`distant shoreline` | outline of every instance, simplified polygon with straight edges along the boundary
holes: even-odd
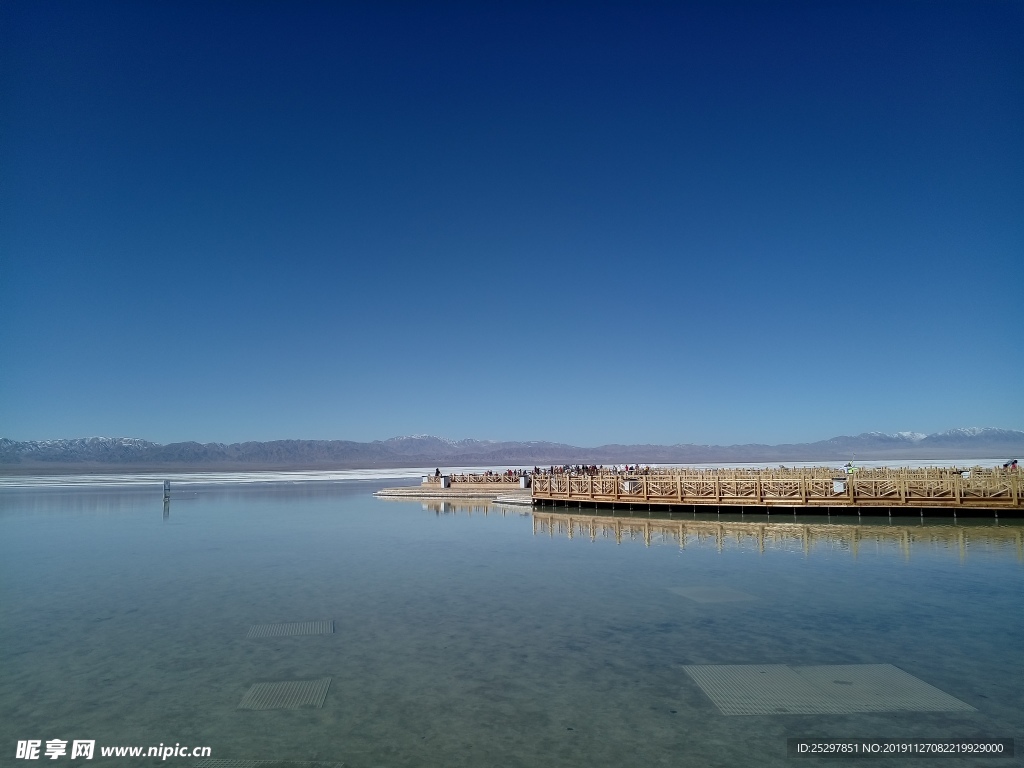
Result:
[[[433,471],[430,467],[438,467],[445,473],[474,469],[517,468],[532,468],[534,463],[514,463],[505,464],[469,463],[453,465],[441,461],[428,463],[390,462],[315,463],[293,464],[253,463],[220,463],[198,464],[176,463],[147,463],[113,464],[93,462],[81,463],[65,463],[43,462],[0,464],[0,477],[11,477],[89,475],[137,475],[160,474],[244,473],[337,472],[385,470]],[[859,458],[854,462],[859,466],[955,466],[967,468],[974,466],[1001,466],[1006,459],[992,456],[980,457],[950,456],[941,457],[918,456],[902,458],[896,457]],[[846,463],[846,459],[822,457],[800,460],[788,458],[782,459],[726,460],[712,459],[701,461],[677,462],[662,461],[638,462],[652,466],[756,467],[789,466],[793,467],[836,466]],[[604,466],[611,466],[617,462],[604,462]],[[549,466],[552,462],[543,462],[543,467]]]

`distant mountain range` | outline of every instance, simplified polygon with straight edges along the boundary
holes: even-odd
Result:
[[[212,469],[217,468],[265,469],[282,468],[351,468],[435,466],[499,466],[592,463],[599,464],[634,463],[762,462],[912,459],[1024,458],[1024,431],[987,428],[968,428],[927,435],[911,432],[890,434],[871,432],[808,443],[773,445],[751,444],[724,446],[685,444],[667,445],[630,445],[612,444],[589,448],[557,443],[465,440],[454,441],[427,435],[400,437],[366,443],[335,440],[287,440],[225,444],[186,442],[162,445],[140,439],[99,437],[21,442],[0,437],[0,473],[9,474],[35,470],[80,470],[168,468]]]

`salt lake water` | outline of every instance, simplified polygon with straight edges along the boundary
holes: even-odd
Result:
[[[0,494],[0,765],[193,766],[195,758],[102,757],[101,745],[209,745],[213,759],[343,763],[347,766],[779,766],[805,763],[787,756],[787,738],[1015,738],[1018,755],[1024,747],[1024,567],[1020,520],[966,520],[960,544],[877,538],[853,551],[841,536],[812,543],[770,538],[759,548],[743,537],[653,536],[568,535],[569,527],[536,520],[529,508],[377,499],[371,493],[397,481],[340,479],[331,482],[178,484],[166,511],[159,486],[6,488]],[[726,715],[686,670],[694,665],[891,665],[966,705],[961,711]],[[322,707],[257,711],[238,708],[256,683],[328,678],[332,680]],[[19,740],[95,740],[94,759],[17,759]],[[333,620],[332,634],[248,638],[252,625]],[[1014,759],[913,760],[913,765],[1007,765]],[[744,600],[693,599],[695,587],[726,588]],[[856,525],[856,518],[832,519],[821,524]],[[888,520],[865,520],[864,528],[890,525]],[[872,765],[906,765],[905,760],[875,760]],[[891,525],[929,527],[916,518]],[[998,524],[1001,536],[981,535]]]

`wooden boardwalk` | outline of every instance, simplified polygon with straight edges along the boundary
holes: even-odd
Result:
[[[865,469],[846,475],[827,468],[748,470],[652,470],[648,473],[536,474],[531,478],[534,504],[611,506],[634,505],[663,508],[711,506],[753,508],[769,511],[773,508],[826,508],[835,513],[888,510],[941,510],[975,510],[1021,514],[1024,509],[1018,470],[973,468],[969,470],[935,468],[921,469]]]

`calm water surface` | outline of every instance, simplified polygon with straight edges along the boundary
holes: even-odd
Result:
[[[11,490],[0,493],[0,765],[192,766],[192,758],[101,758],[100,745],[203,744],[219,759],[342,762],[347,766],[788,766],[787,737],[893,738],[1004,737],[1024,751],[1024,565],[1020,539],[901,544],[894,538],[861,543],[855,555],[841,537],[816,541],[808,550],[798,540],[772,540],[690,535],[680,542],[667,535],[594,535],[544,523],[524,509],[375,499],[376,482],[345,482],[322,485],[219,486],[176,492],[165,517],[159,490]],[[862,664],[893,664],[977,709],[970,713],[724,716],[681,668],[688,664]],[[322,709],[247,711],[236,707],[255,682],[328,677],[334,679]],[[94,760],[16,760],[16,743],[28,739],[96,740]],[[252,624],[334,619],[333,635],[247,639]],[[726,586],[752,596],[746,601],[700,604],[671,590],[694,585]],[[914,760],[912,765],[1007,765],[1013,760]],[[1003,528],[1020,532],[1019,521],[1002,521]]]

